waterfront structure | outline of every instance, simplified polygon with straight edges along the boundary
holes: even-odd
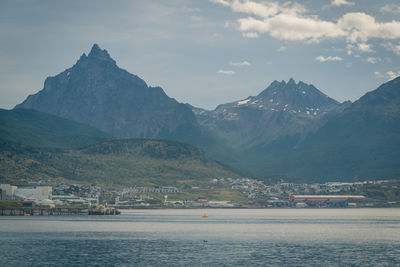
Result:
[[[291,201],[300,202],[324,202],[328,201],[332,202],[343,201],[351,201],[364,200],[365,198],[364,196],[360,195],[291,195],[290,198]]]
[[[58,202],[63,204],[72,205],[82,205],[95,206],[99,204],[98,198],[84,198],[77,196],[67,194],[69,195],[54,195],[53,194],[52,199],[54,202]]]
[[[52,187],[50,186],[45,186],[27,185],[23,185],[21,186],[17,186],[14,192],[14,194],[17,198],[24,199],[30,199],[40,201],[47,200],[51,200],[52,196]]]
[[[291,195],[290,200],[294,206],[299,207],[298,203],[305,203],[299,205],[303,206],[306,205],[310,207],[318,206],[337,207],[347,207],[349,202],[360,201],[364,200],[366,198],[361,195]]]
[[[2,192],[1,194],[1,198],[0,200],[13,200],[14,198],[15,190],[18,188],[15,186],[13,186],[9,184],[0,184],[0,188]]]

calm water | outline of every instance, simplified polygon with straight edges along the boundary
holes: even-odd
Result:
[[[0,217],[0,266],[97,266],[101,265],[134,266],[328,266],[400,266],[400,209],[280,209],[258,210],[133,210],[125,211],[119,216],[100,216]],[[210,218],[200,218],[204,211]]]

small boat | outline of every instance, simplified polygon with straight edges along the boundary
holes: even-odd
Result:
[[[208,215],[204,213],[202,216],[202,218],[208,218]]]

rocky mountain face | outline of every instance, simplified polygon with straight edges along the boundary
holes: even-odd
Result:
[[[175,99],[168,97],[161,87],[149,87],[142,79],[118,67],[106,50],[102,50],[95,44],[88,55],[83,54],[74,66],[53,77],[48,77],[45,81],[43,90],[29,97],[15,108],[33,109],[45,112],[93,126],[117,138],[141,137],[146,138],[166,138],[187,141],[195,140],[202,134],[195,117],[191,110],[186,105],[178,103]]]
[[[209,111],[193,107],[192,108],[200,124],[209,129],[230,145],[242,149],[256,149],[269,144],[283,137],[293,137],[297,140],[312,130],[318,121],[325,116],[336,112],[340,112],[347,104],[343,105],[322,93],[316,88],[301,81],[297,83],[292,79],[287,82],[283,81],[281,82],[275,81],[257,96],[251,96],[243,100],[237,101],[230,103],[219,105],[215,110]]]
[[[341,178],[344,180],[374,178],[390,178],[399,177],[400,173],[400,77],[381,85],[378,89],[366,94],[342,112],[329,119],[324,125],[311,135],[286,159],[266,165],[264,170],[285,173],[318,181]]]

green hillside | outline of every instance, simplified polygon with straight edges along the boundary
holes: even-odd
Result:
[[[108,139],[106,134],[95,128],[79,123],[52,115],[34,110],[20,109],[8,110],[0,109],[0,138],[20,143],[37,147],[66,148],[76,148],[104,141]]]
[[[216,177],[237,177],[239,176],[227,167],[220,164],[207,157],[201,150],[189,145],[172,141],[136,139],[109,141],[93,145],[80,149],[72,149],[68,150],[36,148],[7,141],[0,141],[0,181],[17,182],[23,179],[64,179],[72,181],[86,182],[113,185],[177,185],[184,181],[188,183],[199,181],[207,181]]]

